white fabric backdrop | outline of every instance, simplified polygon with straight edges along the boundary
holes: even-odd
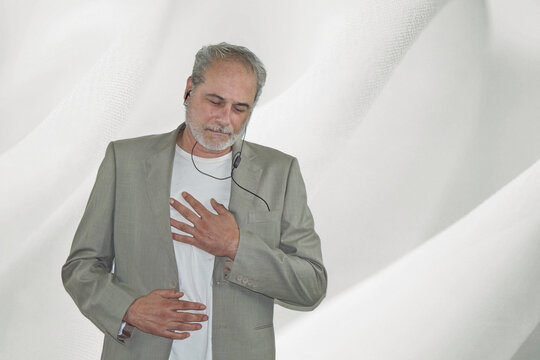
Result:
[[[270,76],[246,138],[292,153],[300,159],[330,278],[328,297],[314,313],[296,313],[276,308],[278,359],[314,358],[389,359],[494,359],[530,360],[540,358],[540,164],[539,120],[540,72],[540,4],[533,0],[451,0],[284,1],[262,2],[235,0],[226,2],[134,1],[0,0],[0,227],[2,231],[0,254],[1,317],[4,331],[0,339],[0,359],[94,359],[99,357],[102,335],[78,311],[61,285],[60,272],[108,140],[168,131],[183,121],[182,93],[195,51],[203,44],[224,41],[246,45],[263,58]]]

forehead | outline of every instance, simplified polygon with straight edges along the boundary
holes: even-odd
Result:
[[[251,103],[254,99],[256,91],[256,76],[252,69],[251,69],[241,62],[233,60],[219,60],[210,64],[204,73],[204,82],[199,85],[205,93],[213,93],[231,101],[238,101]]]

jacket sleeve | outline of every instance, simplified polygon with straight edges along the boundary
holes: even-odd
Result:
[[[279,235],[278,246],[274,246],[262,237],[266,224],[261,228],[240,228],[240,240],[235,259],[226,274],[226,278],[232,282],[275,299],[283,305],[302,310],[308,310],[317,306],[326,294],[327,280],[327,274],[322,262],[321,246],[319,237],[314,229],[313,217],[308,207],[305,186],[302,178],[297,160],[293,159],[288,174],[282,210],[274,210],[269,215],[270,222],[278,220],[280,231]]]
[[[88,318],[103,332],[110,335],[116,340],[122,342],[117,336],[125,313],[130,305],[139,295],[125,285],[119,283],[112,272],[114,257],[114,221],[116,168],[114,144],[110,143],[107,148],[105,157],[99,169],[96,180],[81,221],[75,235],[70,253],[62,269],[62,278],[64,286],[82,313]]]

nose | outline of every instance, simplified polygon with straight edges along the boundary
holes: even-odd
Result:
[[[231,124],[232,106],[233,105],[227,105],[220,108],[217,119],[220,124],[225,126]]]

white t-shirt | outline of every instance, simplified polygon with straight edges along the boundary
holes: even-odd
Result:
[[[202,329],[190,332],[190,337],[184,340],[174,340],[169,360],[212,360],[212,335],[211,331],[212,313],[212,276],[215,256],[193,246],[173,240],[179,279],[179,290],[185,293],[181,299],[206,304],[206,309],[202,311],[189,311],[195,313],[200,312],[208,315],[209,320],[201,323]],[[177,144],[173,164],[170,193],[172,197],[193,210],[180,194],[184,191],[190,193],[210,211],[216,213],[210,203],[210,198],[214,199],[228,208],[230,197],[231,179],[217,180],[201,173],[194,167],[190,153],[185,152]],[[232,152],[217,158],[204,158],[193,156],[194,163],[201,171],[219,178],[228,177],[231,172]],[[171,206],[171,217],[182,222],[193,225]],[[178,229],[171,227],[172,233],[183,233]]]

